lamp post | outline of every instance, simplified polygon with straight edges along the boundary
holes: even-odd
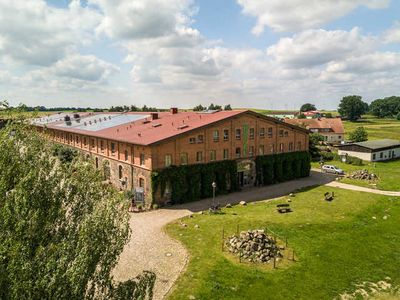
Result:
[[[217,186],[215,182],[212,182],[213,194],[212,205],[212,209],[215,210],[215,194],[216,186]]]

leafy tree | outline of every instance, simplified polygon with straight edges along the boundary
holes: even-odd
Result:
[[[306,116],[302,113],[301,112],[298,116],[298,119],[306,119]]]
[[[135,112],[139,111],[140,110],[137,106],[133,105],[130,106],[130,111]]]
[[[231,105],[229,104],[224,106],[224,110],[232,110]]]
[[[350,140],[354,142],[360,142],[367,141],[368,139],[368,134],[364,127],[360,126],[362,127],[357,127],[354,131],[350,132],[349,137]]]
[[[310,103],[306,103],[302,105],[300,109],[301,112],[304,112],[317,110],[315,105]]]
[[[212,103],[211,103],[208,108],[208,110],[222,110],[222,106],[220,105],[215,105]]]
[[[327,118],[333,118],[333,117],[332,113],[326,113],[323,115]]]
[[[206,107],[205,107],[200,104],[200,105],[195,106],[193,109],[193,111],[202,111],[206,110]]]
[[[362,97],[357,95],[350,95],[352,96],[347,96],[343,97],[339,105],[338,110],[342,117],[344,117],[352,121],[354,121],[360,118],[362,114],[366,113],[367,112],[368,104],[362,101]]]
[[[309,150],[310,154],[313,159],[320,158],[321,154],[320,155],[320,150],[318,147],[319,143],[325,140],[324,138],[325,137],[318,133],[311,133],[309,136]]]
[[[400,120],[400,112],[399,112],[396,117],[397,120]]]
[[[370,108],[370,112],[375,116],[379,118],[393,117],[397,116],[398,113],[400,113],[400,97],[394,96],[390,96],[392,97],[388,97],[381,99],[377,99],[371,102]]]
[[[111,272],[130,235],[127,208],[118,192],[113,188],[102,183],[100,172],[95,170],[92,164],[77,156],[65,165],[58,157],[52,156],[53,150],[52,144],[43,139],[41,135],[25,127],[19,122],[9,125],[0,131],[0,299],[130,299],[134,297],[144,299],[146,292],[151,298],[151,291],[154,284],[154,274],[146,273],[134,280],[116,284],[111,276]]]

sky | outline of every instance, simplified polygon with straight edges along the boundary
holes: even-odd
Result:
[[[366,103],[376,99],[398,94],[400,86],[400,0],[159,0],[0,0],[0,100],[7,99],[13,106],[22,103],[32,106],[43,105],[49,107],[107,107],[119,105],[155,106],[161,108],[175,107],[190,108],[198,104],[207,105],[211,103],[243,108],[280,109],[298,109],[302,103],[311,102],[321,109],[336,109],[341,97],[354,94],[361,95]]]

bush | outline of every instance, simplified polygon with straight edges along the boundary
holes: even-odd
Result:
[[[351,164],[357,166],[361,166],[363,165],[363,161],[360,158],[349,156],[348,155],[346,163],[349,164]]]

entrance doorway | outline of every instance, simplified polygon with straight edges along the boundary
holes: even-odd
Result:
[[[237,178],[239,187],[247,187],[254,186],[255,178],[255,162],[251,160],[245,160],[237,163]]]

